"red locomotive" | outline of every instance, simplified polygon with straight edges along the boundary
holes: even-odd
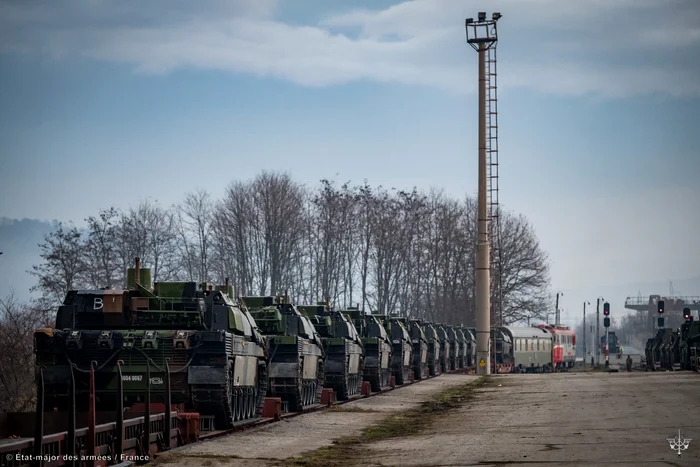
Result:
[[[546,325],[542,324],[537,326],[543,328],[550,332],[554,337],[552,355],[554,371],[566,371],[574,366],[575,362],[575,351],[576,337],[575,332],[571,330],[568,326],[558,325]]]

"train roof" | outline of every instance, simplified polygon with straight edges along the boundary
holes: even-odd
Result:
[[[501,328],[510,334],[512,338],[526,338],[543,337],[552,338],[552,334],[548,330],[541,328],[537,327],[517,326],[505,326]]]
[[[567,326],[562,326],[542,325],[538,325],[538,327],[543,328],[550,332],[552,334],[568,334],[575,335],[575,332],[572,330]]]

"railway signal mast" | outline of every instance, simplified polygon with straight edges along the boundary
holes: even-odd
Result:
[[[493,316],[501,316],[500,267],[493,288],[491,282],[492,257],[490,247],[493,251],[493,259],[498,265],[500,253],[497,247],[500,242],[491,243],[490,237],[498,236],[498,165],[496,90],[496,59],[497,29],[496,24],[502,15],[497,12],[492,14],[492,19],[486,20],[486,12],[479,12],[477,20],[468,17],[465,21],[467,41],[479,55],[479,80],[478,179],[478,227],[476,257],[476,296],[477,352],[477,374],[482,375],[490,374],[490,366],[491,292],[495,289],[495,303],[498,307]],[[489,235],[489,230],[495,226],[495,234]]]

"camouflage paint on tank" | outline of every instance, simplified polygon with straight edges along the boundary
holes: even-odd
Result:
[[[363,379],[364,363],[364,351],[361,338],[351,320],[343,313],[333,310],[327,302],[318,302],[317,305],[307,305],[298,307],[300,311],[310,318],[313,324],[323,341],[326,356],[325,367],[325,387],[332,388],[338,400],[345,400],[350,396],[360,393]]]
[[[306,407],[320,403],[324,380],[324,365],[325,355],[321,338],[308,317],[301,313],[296,306],[292,304],[286,296],[247,296],[240,299],[250,310],[252,315],[266,338],[270,357],[269,370],[269,387],[268,394],[272,397],[279,397],[288,404],[289,410],[295,412],[301,411]]]
[[[150,369],[153,402],[164,402],[164,377],[167,360],[170,371],[172,404],[181,404],[204,415],[215,415],[215,425],[221,429],[233,427],[236,422],[260,417],[267,385],[265,342],[249,313],[220,291],[198,290],[195,282],[156,282],[152,291],[136,280],[151,280],[148,269],[127,272],[133,288],[122,290],[70,290],[57,313],[56,329],[42,329],[35,332],[36,365],[44,365],[46,410],[65,410],[68,406],[68,387],[70,376],[70,365],[74,365],[79,409],[84,411],[87,400],[88,377],[91,360],[98,363],[95,379],[98,410],[113,410],[116,404],[116,362],[122,360],[125,406],[141,400],[145,391],[147,365]]]

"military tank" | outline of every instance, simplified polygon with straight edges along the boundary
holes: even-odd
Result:
[[[429,376],[435,376],[441,374],[440,361],[440,339],[438,335],[438,332],[431,322],[424,322],[422,326],[428,343],[428,359],[427,357],[428,364]]]
[[[325,356],[322,340],[310,320],[293,305],[286,294],[282,296],[251,296],[241,297],[241,301],[248,307],[253,317],[266,338],[269,355],[269,386],[268,393],[270,397],[280,397],[290,412],[301,412],[305,408],[320,403],[325,377],[324,368]]]
[[[451,347],[450,343],[445,326],[441,324],[436,324],[435,327],[438,334],[438,338],[440,342],[440,371],[444,373],[450,370],[450,357]]]
[[[121,361],[124,403],[126,407],[142,401],[150,375],[151,402],[165,402],[167,375],[170,380],[171,404],[184,404],[187,410],[199,412],[203,416],[212,415],[217,429],[231,428],[238,423],[260,417],[267,387],[267,366],[264,340],[254,320],[245,308],[233,301],[233,289],[227,279],[226,285],[214,288],[210,283],[198,289],[196,282],[156,282],[150,290],[150,269],[141,269],[137,258],[135,268],[127,270],[129,290],[70,290],[57,313],[55,329],[40,329],[35,332],[36,365],[44,366],[44,410],[68,410],[71,366],[75,377],[77,411],[86,411],[89,397],[89,373],[92,362],[96,362],[95,377],[96,411],[115,411],[117,402],[117,362]]]
[[[681,325],[680,352],[680,362],[682,370],[697,370],[695,360],[696,354],[700,355],[698,347],[700,347],[700,321],[692,321],[692,317],[690,317]]]
[[[464,327],[463,331],[467,340],[467,346],[466,353],[467,351],[466,364],[467,369],[476,366],[476,328],[468,328]]]
[[[364,373],[364,380],[369,381],[372,392],[377,392],[389,386],[392,370],[391,366],[392,360],[392,343],[383,325],[374,315],[366,314],[357,307],[352,307],[342,312],[351,316],[357,330],[361,337],[365,352]]]
[[[310,318],[315,328],[322,338],[326,357],[324,365],[325,369],[325,387],[332,388],[338,400],[346,400],[350,396],[360,393],[363,379],[364,361],[364,350],[361,339],[354,325],[345,314],[333,310],[327,302],[319,302],[315,305],[298,306],[299,310]]]
[[[412,371],[415,380],[422,380],[428,376],[428,348],[427,339],[423,329],[423,321],[418,319],[398,318],[397,320],[408,330],[412,345]]]
[[[401,322],[401,318],[391,317],[384,315],[374,315],[384,326],[392,342],[392,374],[397,385],[403,385],[410,381],[412,371],[413,353],[413,348],[410,336],[408,331]]]
[[[462,369],[466,367],[467,351],[467,339],[461,326],[454,326],[453,328],[455,333],[457,337],[458,348],[456,360],[456,365],[457,369]]]

